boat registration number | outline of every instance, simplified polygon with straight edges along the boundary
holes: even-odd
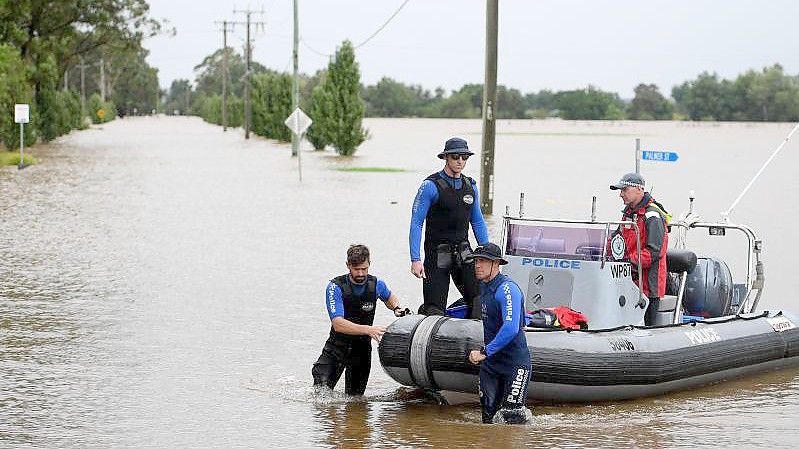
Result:
[[[777,316],[779,317],[769,318],[767,320],[771,325],[773,329],[777,332],[782,332],[796,327],[793,322],[788,319],[787,317],[783,316]]]

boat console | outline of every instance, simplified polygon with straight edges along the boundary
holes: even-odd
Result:
[[[562,306],[567,306],[588,316],[590,329],[605,329],[629,325],[643,325],[648,299],[641,294],[640,266],[633,266],[626,257],[625,240],[615,232],[622,226],[631,226],[637,234],[637,227],[626,221],[597,221],[592,213],[592,220],[576,220],[524,217],[522,200],[519,216],[504,215],[503,220],[502,246],[509,264],[502,270],[520,286],[525,296],[525,310],[533,310]],[[661,299],[654,326],[681,323],[685,320],[711,318],[755,311],[763,286],[763,266],[759,258],[762,243],[749,227],[725,222],[715,223],[700,222],[691,210],[669,226],[672,236],[667,256],[669,283],[666,295]],[[746,279],[740,283],[734,283],[728,265],[718,257],[700,256],[686,249],[687,235],[700,229],[707,230],[710,235],[722,237],[729,231],[742,232],[747,238]]]

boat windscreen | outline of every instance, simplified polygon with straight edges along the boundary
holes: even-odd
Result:
[[[602,248],[605,244],[604,237],[604,228],[574,227],[553,226],[536,224],[520,223],[512,223],[508,225],[507,242],[505,250],[506,255],[515,256],[556,258],[563,259],[600,261],[602,257]]]

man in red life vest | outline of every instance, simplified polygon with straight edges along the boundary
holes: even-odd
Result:
[[[649,192],[644,192],[645,180],[639,173],[627,173],[618,182],[610,186],[610,190],[619,190],[621,199],[625,205],[622,219],[626,221],[633,221],[638,228],[640,241],[636,242],[636,234],[631,225],[620,226],[619,231],[626,244],[626,257],[631,262],[634,273],[634,281],[638,282],[638,249],[640,246],[640,256],[642,287],[642,292],[649,300],[645,315],[645,325],[654,324],[654,318],[657,314],[660,298],[665,294],[666,282],[666,252],[668,244],[667,223],[669,215],[661,204],[654,200]]]

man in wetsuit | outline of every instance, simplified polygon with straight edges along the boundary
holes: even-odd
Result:
[[[480,299],[485,346],[479,350],[472,350],[469,354],[469,362],[480,365],[479,389],[483,423],[491,423],[498,410],[507,424],[519,424],[526,423],[528,419],[525,404],[531,371],[531,360],[524,330],[524,297],[518,285],[508,277],[500,273],[500,266],[508,263],[502,258],[500,249],[496,244],[488,243],[475,248],[473,256],[476,276],[480,283]]]
[[[423,279],[423,293],[424,301],[418,313],[429,315],[444,315],[451,277],[470,309],[469,317],[480,318],[478,293],[473,264],[464,260],[470,251],[468,232],[470,224],[478,244],[487,243],[488,232],[479,204],[478,190],[475,181],[461,173],[472,153],[464,139],[455,137],[446,141],[443,150],[438,154],[438,158],[446,160],[443,169],[427,177],[423,182],[414,200],[410,224],[409,241],[412,275]],[[425,221],[424,263],[421,258],[420,249],[423,225]]]
[[[329,336],[318,359],[313,365],[312,372],[315,386],[326,386],[333,390],[345,369],[345,393],[349,395],[363,395],[370,375],[372,348],[370,338],[379,342],[386,329],[381,326],[373,326],[376,302],[378,298],[398,317],[407,313],[398,304],[398,299],[389,289],[384,281],[368,274],[370,256],[368,248],[363,245],[351,245],[347,252],[347,267],[349,272],[333,279],[328,284],[326,290],[326,306],[332,324]]]
[[[649,299],[645,314],[645,325],[652,325],[658,310],[660,299],[665,294],[667,270],[666,261],[666,253],[668,245],[667,223],[669,216],[662,205],[656,201],[649,193],[644,191],[646,181],[639,173],[627,173],[618,182],[610,186],[610,190],[618,190],[625,207],[622,212],[624,221],[633,221],[638,228],[638,236],[640,240],[636,241],[636,232],[632,226],[622,226],[617,232],[625,241],[625,256],[630,262],[634,271],[633,277],[637,286],[639,277],[638,268],[638,248],[640,248],[640,258],[643,295]]]

